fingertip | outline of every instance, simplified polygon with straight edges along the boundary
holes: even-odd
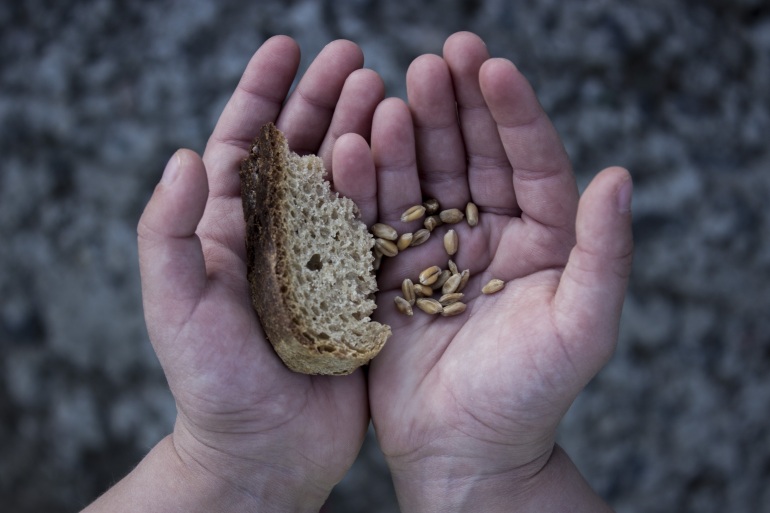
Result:
[[[424,53],[414,58],[411,62],[409,68],[415,67],[419,67],[425,65],[434,63],[438,63],[443,60],[442,57],[437,54],[433,53]]]
[[[451,74],[456,97],[459,104],[465,107],[474,108],[486,107],[480,88],[480,69],[490,58],[488,50],[482,39],[472,33],[462,32],[454,35],[448,39],[444,47],[443,55]]]
[[[446,57],[460,51],[481,49],[485,52],[487,47],[483,39],[475,33],[468,31],[459,31],[449,36],[445,42],[443,48],[443,55]]]
[[[206,170],[202,158],[196,151],[185,148],[180,148],[175,152],[174,157],[178,160],[179,166],[179,175],[185,177],[183,184],[187,187],[198,189],[198,196],[206,196],[208,192],[206,177]]]
[[[358,206],[362,221],[368,226],[374,224],[377,219],[377,188],[374,164],[369,146],[366,141],[361,135],[354,133],[349,133],[341,136],[336,142],[333,149],[332,158],[333,163],[332,168],[334,188],[341,195],[350,199]]]
[[[484,44],[483,39],[479,35],[474,32],[466,30],[462,30],[455,32],[448,37],[445,44],[453,44],[458,41],[467,40]]]
[[[335,154],[339,152],[347,153],[348,151],[359,152],[364,149],[368,152],[369,148],[367,141],[360,134],[354,133],[345,133],[338,138],[333,149]]]
[[[345,81],[333,122],[334,130],[337,134],[354,133],[359,133],[366,139],[370,138],[372,118],[376,109],[385,96],[385,83],[379,74],[371,69],[361,68],[352,72]]]
[[[358,63],[357,67],[362,67],[364,62],[364,55],[363,51],[357,43],[347,39],[338,39],[329,43],[323,48],[322,52],[330,51],[337,52],[341,52],[348,56],[348,58],[356,59]]]
[[[479,81],[483,96],[498,124],[505,126],[525,126],[533,122],[536,118],[544,115],[534,90],[528,81],[513,62],[504,58],[490,58],[482,64],[479,73]]]
[[[410,64],[407,70],[406,77],[407,95],[412,96],[408,93],[412,90],[431,90],[435,85],[435,81],[443,75],[449,76],[447,64],[441,56],[434,54],[422,54],[414,59]]]
[[[372,159],[369,144],[363,136],[357,133],[346,133],[339,137],[334,144],[332,156],[333,160],[333,165],[334,183],[337,184],[337,177],[344,172],[355,169],[356,165],[369,167],[369,163]],[[338,164],[344,166],[338,170]]]
[[[184,237],[193,234],[202,215],[208,193],[207,177],[201,157],[194,151],[187,149],[179,149],[172,156],[167,163],[160,181],[146,207],[139,224],[140,236],[147,237],[149,233],[159,236]]]
[[[622,214],[627,214],[631,212],[633,192],[633,180],[629,171],[625,168],[616,166],[605,169],[604,173],[612,176],[614,181],[617,183],[616,192],[617,204],[618,212]]]
[[[385,84],[380,74],[373,70],[368,68],[362,68],[353,72],[348,78],[345,85],[351,84],[357,86],[366,86],[368,95],[376,97],[380,100],[384,99],[385,91]]]
[[[601,208],[604,214],[593,214],[597,216],[601,216],[609,219],[614,218],[613,213],[624,215],[630,214],[633,194],[633,180],[631,174],[625,167],[613,166],[605,169],[598,173],[589,184],[582,196],[580,201],[583,206],[584,213]]]
[[[164,169],[160,182],[160,184],[165,186],[170,187],[176,179],[179,173],[179,169],[181,164],[181,159],[180,154],[181,150],[177,150],[168,161]]]
[[[512,60],[501,57],[490,57],[482,66],[481,71],[482,77],[501,72],[512,72],[510,71],[518,72],[518,68]]]
[[[529,82],[518,80],[521,74],[515,64],[509,59],[498,57],[488,58],[480,67],[479,72],[479,83],[483,94],[488,103],[493,104],[505,102],[507,98],[517,94],[524,83],[527,87]]]
[[[281,34],[270,36],[265,42],[264,42],[262,46],[268,45],[272,45],[277,44],[288,47],[293,47],[299,49],[298,43],[291,37],[287,35]]]
[[[299,65],[301,53],[299,45],[294,39],[286,35],[275,35],[266,40],[253,54],[241,78],[241,85],[246,86],[257,78],[263,78],[258,76],[264,72],[264,62],[269,60],[281,64],[281,67],[286,66],[294,73]],[[284,87],[279,90],[285,95]],[[282,95],[279,101],[283,101]]]
[[[411,117],[408,105],[404,100],[394,97],[389,97],[379,103],[375,111],[375,116],[381,119],[394,117],[403,118],[408,118],[411,122]]]
[[[579,200],[576,227],[578,246],[585,249],[589,254],[600,255],[612,260],[622,260],[631,253],[633,242],[632,238],[630,212],[633,187],[631,175],[624,167],[608,167],[596,175]]]
[[[372,150],[376,166],[393,167],[410,165],[415,162],[414,131],[410,109],[406,102],[398,98],[387,98],[380,103],[374,113],[372,124]]]

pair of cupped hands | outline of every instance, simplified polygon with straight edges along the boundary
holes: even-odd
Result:
[[[335,41],[323,48],[289,95],[301,59],[297,44],[286,36],[271,37],[253,56],[215,128],[202,157],[185,149],[173,154],[138,226],[144,307],[149,334],[177,404],[178,414],[173,433],[152,450],[179,491],[224,511],[244,506],[269,511],[316,511],[355,461],[371,420],[392,475],[402,511],[511,511],[528,505],[547,512],[544,501],[590,499],[591,494],[555,441],[556,427],[578,393],[609,359],[616,345],[619,317],[631,264],[630,175],[622,167],[600,171],[580,198],[568,155],[528,81],[509,60],[491,58],[483,41],[472,33],[457,33],[448,38],[441,54],[415,58],[406,75],[408,101],[384,97],[384,84],[376,72],[363,68],[363,52],[351,41]],[[403,278],[447,258],[440,241],[409,250],[409,257],[386,260],[379,274],[376,320],[391,325],[394,334],[368,368],[343,377],[301,375],[288,370],[273,352],[249,300],[238,169],[261,125],[273,121],[286,136],[293,151],[320,155],[336,191],[356,202],[366,225],[384,221],[402,231],[401,212],[431,196],[446,206],[463,208],[469,200],[479,206],[479,226],[456,225],[461,240],[456,262],[473,276],[465,291],[466,313],[455,318],[399,314],[393,304]],[[479,288],[492,277],[507,282],[502,292],[484,297]]]

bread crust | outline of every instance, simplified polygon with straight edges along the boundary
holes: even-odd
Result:
[[[252,303],[259,317],[266,335],[276,352],[287,366],[294,371],[307,374],[349,374],[358,367],[365,364],[379,352],[390,334],[389,328],[375,331],[375,339],[366,344],[364,348],[353,348],[337,341],[313,336],[312,326],[301,325],[301,321],[292,317],[286,292],[290,284],[280,282],[288,256],[282,254],[281,238],[286,232],[282,227],[286,202],[282,195],[279,182],[285,170],[289,150],[284,135],[270,122],[262,128],[240,170],[241,192],[246,229],[247,270]]]

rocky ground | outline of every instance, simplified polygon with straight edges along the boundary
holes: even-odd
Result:
[[[171,427],[175,408],[147,339],[141,309],[135,237],[136,221],[169,155],[180,145],[199,151],[252,52],[271,34],[284,33],[298,38],[307,63],[327,41],[342,37],[357,41],[367,54],[367,65],[383,74],[391,95],[404,96],[403,74],[412,57],[425,52],[439,52],[447,34],[468,28],[484,36],[493,55],[511,57],[528,76],[563,137],[583,186],[602,166],[625,165],[634,173],[636,258],[616,356],[578,399],[562,425],[561,441],[591,483],[620,512],[770,512],[770,206],[770,149],[770,6],[760,0],[650,0],[565,2],[554,0],[420,0],[405,5],[384,0],[158,1],[91,0],[52,2],[32,1],[0,3],[0,395],[0,501],[5,512],[74,512],[127,472]],[[371,438],[355,465],[330,498],[331,512],[397,512],[387,471]]]

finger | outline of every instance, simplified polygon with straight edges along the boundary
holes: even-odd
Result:
[[[419,222],[404,223],[400,221],[401,214],[410,207],[422,202],[421,186],[417,171],[413,128],[409,108],[399,99],[391,98],[383,101],[375,112],[372,129],[372,150],[377,176],[377,195],[379,220],[396,228],[398,232],[413,231],[420,227]]]
[[[511,215],[518,215],[512,180],[512,170],[500,138],[495,121],[487,106],[479,84],[479,72],[483,63],[489,59],[489,54],[483,41],[477,35],[467,32],[460,32],[449,37],[444,45],[443,54],[451,75],[465,150],[467,156],[468,176],[471,198],[480,208],[489,212]]]
[[[330,172],[333,168],[332,152],[336,142],[343,134],[352,133],[361,135],[366,141],[370,140],[372,119],[375,110],[380,101],[384,98],[384,85],[382,80],[376,72],[366,69],[361,69],[353,72],[345,82],[329,128],[317,153],[323,160],[325,168]]]
[[[349,75],[363,66],[363,55],[359,47],[350,41],[339,40],[328,44],[313,61],[283,108],[277,122],[277,127],[283,131],[287,138],[290,148],[297,153],[304,154],[317,152],[330,125],[331,120],[345,83]]]
[[[238,170],[241,161],[246,155],[254,138],[258,134],[260,127],[269,121],[275,121],[296,74],[300,59],[299,48],[292,39],[284,36],[276,36],[265,42],[254,55],[248,64],[236,89],[224,109],[208,142],[204,156],[209,175],[211,195],[215,197],[233,197],[238,195],[240,190]]]
[[[440,57],[433,55],[424,55],[417,58],[408,69],[406,81],[409,106],[413,117],[418,167],[423,193],[427,196],[438,199],[445,208],[464,207],[470,197],[467,179],[465,154],[462,136],[458,122],[451,75],[445,61]]]
[[[489,109],[497,124],[499,135],[513,171],[513,184],[518,207],[523,211],[522,216],[530,218],[543,225],[572,231],[578,196],[577,188],[568,156],[555,129],[540,105],[529,83],[510,61],[502,59],[490,59],[480,68],[480,86]]]
[[[598,175],[587,188],[580,201],[576,222],[577,243],[570,255],[569,260],[561,278],[554,301],[555,319],[572,360],[587,382],[610,357],[617,339],[619,319],[632,262],[633,244],[630,207],[632,184],[630,174],[623,168],[608,168]]]
[[[205,168],[199,156],[190,150],[179,150],[169,161],[161,181],[155,190],[142,215],[138,225],[138,245],[142,287],[148,326],[152,330],[154,326],[175,325],[186,319],[199,300],[206,286],[206,271],[200,241],[194,232],[203,214],[208,192]]]
[[[332,158],[333,180],[335,189],[339,194],[352,200],[358,207],[361,214],[361,219],[368,227],[377,222],[377,181],[373,158],[369,147],[364,139],[359,134],[345,134],[336,141]]]

